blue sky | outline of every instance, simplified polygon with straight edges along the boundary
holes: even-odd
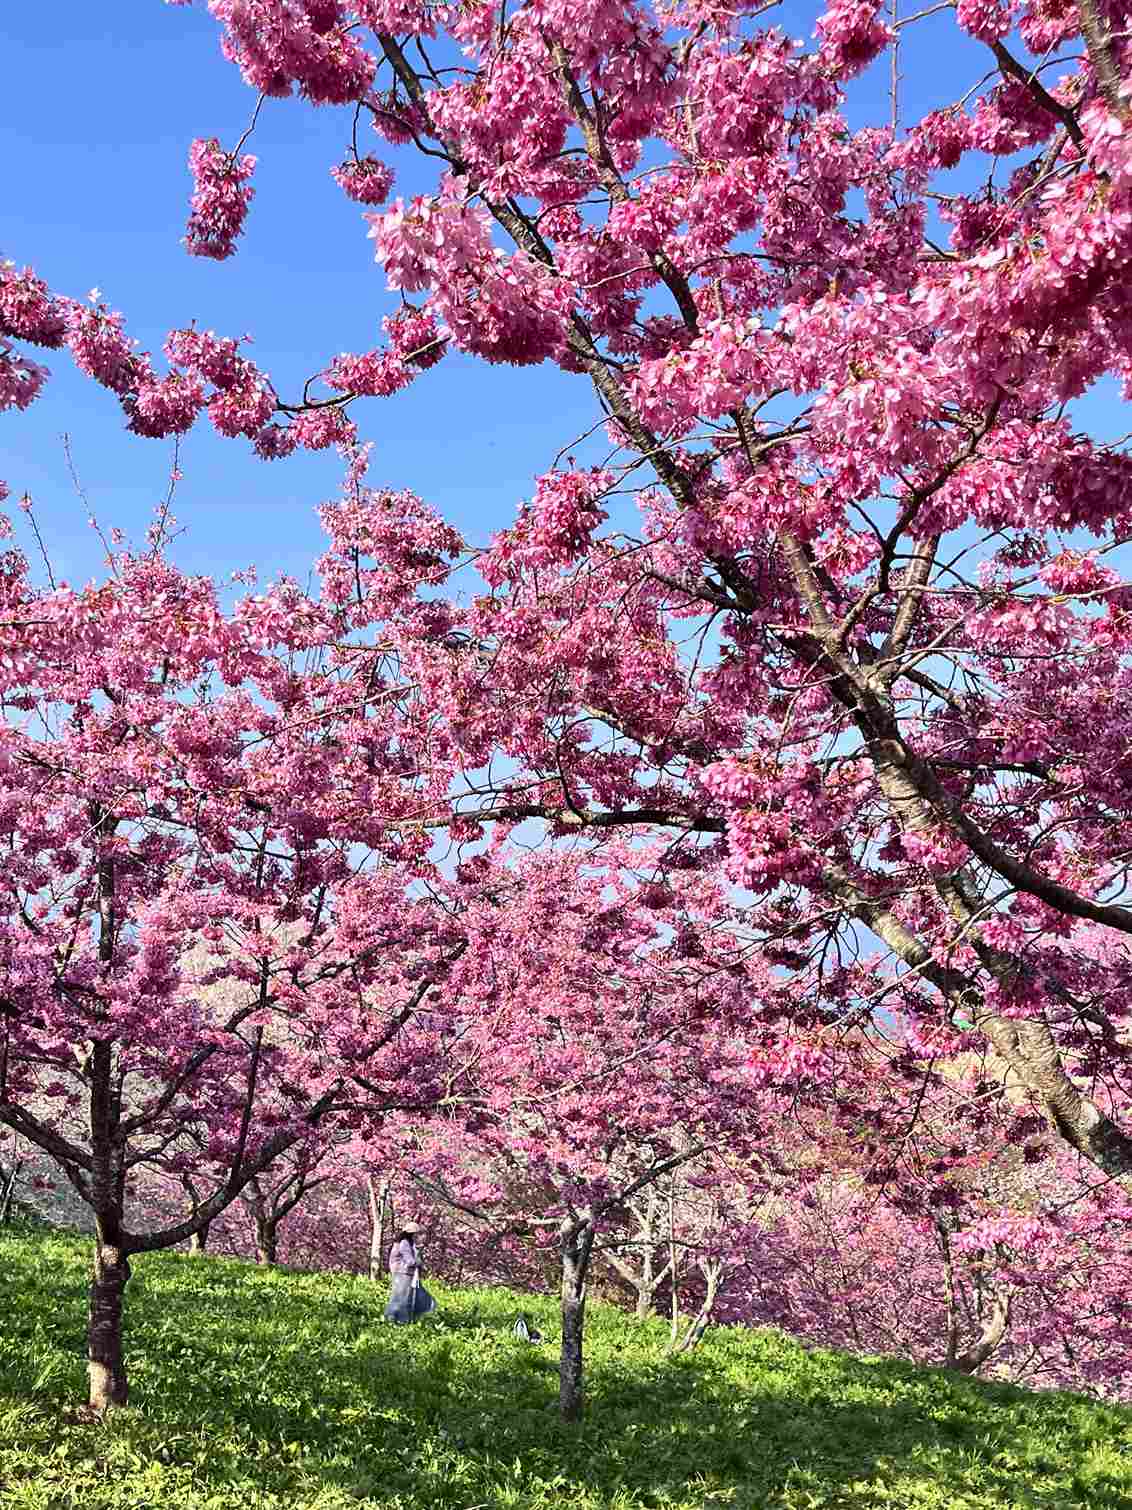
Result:
[[[359,207],[346,200],[328,174],[349,141],[350,112],[268,100],[248,149],[257,153],[256,198],[236,257],[223,265],[187,256],[181,245],[190,186],[185,156],[193,136],[215,135],[232,147],[250,118],[256,98],[220,55],[217,28],[202,4],[171,8],[156,0],[123,0],[96,6],[66,0],[59,8],[5,5],[0,34],[5,54],[5,90],[0,125],[4,212],[0,225],[0,255],[32,264],[53,289],[82,297],[96,285],[144,348],[158,351],[169,327],[192,321],[225,334],[253,333],[251,353],[287,398],[335,352],[377,344],[380,318],[396,306],[372,257]],[[402,395],[356,407],[363,436],[375,442],[371,481],[416,490],[476,541],[506,521],[560,447],[591,424],[596,413],[587,382],[555,370],[496,367],[456,355],[447,357]],[[126,434],[115,398],[75,372],[65,356],[49,354],[53,379],[27,413],[0,415],[0,478],[33,496],[58,575],[81,582],[101,571],[101,551],[69,479],[60,438],[65,431],[91,506],[105,527],[117,525],[140,540],[168,475],[171,446]],[[204,420],[183,441],[176,514],[189,528],[175,548],[184,568],[221,575],[254,562],[265,579],[282,570],[303,576],[323,541],[313,509],[337,490],[342,464],[333,452],[260,463],[245,442],[219,439]],[[983,59],[944,16],[914,27],[904,57],[908,112],[946,103],[978,76]],[[855,90],[853,123],[885,118],[886,61]],[[407,196],[431,187],[434,165],[398,152],[396,192]],[[790,35],[809,37],[816,11],[795,2],[775,14]],[[367,127],[362,140],[390,157]]]
[[[0,224],[0,255],[31,264],[53,289],[82,297],[96,285],[145,348],[158,351],[170,326],[189,323],[256,339],[249,352],[288,397],[336,351],[377,345],[381,316],[397,307],[374,260],[359,206],[347,201],[328,174],[349,141],[350,112],[268,101],[249,149],[258,154],[257,195],[237,256],[222,265],[188,256],[180,245],[191,185],[185,159],[193,136],[214,135],[233,146],[249,120],[256,98],[219,54],[217,27],[202,7],[168,8],[157,0],[120,0],[95,7],[71,0],[55,10],[5,6],[0,28],[6,83],[0,126],[4,211]],[[589,386],[550,368],[515,370],[450,355],[407,392],[359,410],[362,432],[374,442],[373,481],[414,489],[480,540],[506,520],[563,443],[593,422]],[[99,573],[101,552],[67,474],[59,435],[67,431],[82,483],[101,522],[141,535],[168,476],[171,445],[126,435],[116,400],[51,353],[52,379],[29,411],[0,415],[0,473],[15,494],[31,491],[59,574],[77,581]],[[204,420],[182,442],[181,482],[175,512],[190,528],[177,544],[177,559],[189,570],[224,572],[255,561],[265,578],[282,569],[303,575],[323,540],[313,509],[337,491],[343,464],[333,451],[264,465],[245,442],[219,439]],[[431,183],[409,154],[399,154],[397,191],[408,197]]]

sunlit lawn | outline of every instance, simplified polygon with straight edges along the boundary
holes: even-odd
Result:
[[[437,1291],[442,1313],[405,1329],[381,1321],[384,1294],[364,1279],[328,1274],[269,1272],[227,1260],[161,1254],[136,1260],[128,1300],[128,1356],[133,1402],[103,1425],[82,1423],[74,1409],[85,1397],[84,1329],[87,1252],[82,1240],[25,1233],[0,1237],[0,1507],[4,1510],[180,1510],[374,1506],[463,1510],[475,1507],[800,1507],[1132,1507],[1132,1412],[1063,1394],[1032,1394],[892,1363],[807,1351],[773,1331],[715,1330],[690,1357],[664,1361],[665,1328],[595,1305],[588,1327],[589,1411],[580,1427],[558,1420],[554,1306],[498,1291]],[[509,1330],[520,1304],[552,1340],[540,1348],[518,1341]]]

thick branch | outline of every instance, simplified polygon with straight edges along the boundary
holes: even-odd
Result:
[[[1089,57],[1101,92],[1113,113],[1126,124],[1130,117],[1129,105],[1122,92],[1121,79],[1112,52],[1106,24],[1097,7],[1096,0],[1078,0],[1078,14]]]
[[[1074,111],[1057,100],[1046,90],[1034,73],[1026,68],[996,38],[989,45],[1003,73],[1013,78],[1024,86],[1047,112],[1060,121],[1074,142],[1079,146],[1083,145],[1083,135]],[[1085,4],[1091,4],[1091,0],[1082,0],[1082,11]]]

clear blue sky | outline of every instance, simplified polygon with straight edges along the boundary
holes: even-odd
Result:
[[[169,327],[191,321],[226,334],[253,333],[252,354],[287,398],[334,352],[377,344],[380,317],[394,307],[363,231],[360,208],[346,200],[328,174],[349,140],[350,112],[269,100],[248,148],[260,157],[254,205],[236,257],[223,265],[188,257],[181,246],[190,183],[185,158],[192,137],[213,134],[232,147],[250,117],[256,98],[219,54],[217,27],[202,5],[169,8],[158,0],[116,0],[108,6],[65,0],[56,8],[5,4],[0,22],[6,88],[0,109],[1,255],[32,264],[53,289],[82,297],[93,287],[126,315],[130,333],[157,353]],[[596,411],[586,382],[549,367],[517,370],[450,355],[402,395],[356,406],[362,435],[374,441],[373,481],[417,490],[477,541],[505,522],[562,445],[592,423]],[[106,527],[118,525],[140,539],[169,471],[170,444],[128,436],[114,397],[75,373],[65,355],[49,354],[53,377],[31,410],[0,415],[0,474],[16,493],[31,491],[59,574],[77,582],[99,574],[101,553],[68,477],[59,438],[65,430],[92,507]],[[190,528],[175,549],[183,567],[222,575],[254,561],[264,579],[281,570],[303,575],[322,540],[313,509],[337,490],[342,464],[334,452],[260,463],[245,442],[219,439],[203,420],[182,443],[182,481],[175,512]],[[947,102],[977,77],[983,61],[972,45],[955,44],[953,21],[947,16],[918,25],[905,57],[907,106],[916,112]],[[888,66],[883,61],[856,89],[854,122],[882,119]],[[430,187],[434,165],[399,152],[397,188],[405,197]],[[793,36],[810,36],[815,10],[794,0],[776,15]],[[390,151],[364,128],[381,156]]]
[[[192,321],[226,334],[255,336],[249,352],[288,397],[336,351],[378,345],[381,316],[394,310],[357,205],[347,201],[328,174],[349,141],[350,112],[268,101],[250,145],[260,158],[256,197],[237,256],[223,264],[189,257],[180,245],[191,185],[185,160],[192,137],[211,134],[234,146],[256,99],[218,52],[218,29],[203,7],[173,8],[154,0],[121,0],[97,6],[66,0],[60,7],[2,6],[0,37],[5,59],[0,148],[3,206],[0,255],[32,264],[53,289],[81,297],[96,285],[145,348],[158,352],[168,327]],[[450,355],[404,394],[359,408],[362,433],[374,441],[374,481],[420,492],[478,539],[506,520],[561,444],[593,421],[589,386],[550,368],[516,370]],[[57,573],[79,581],[99,572],[100,552],[68,477],[58,436],[65,430],[92,507],[104,523],[142,534],[167,475],[170,445],[125,434],[115,398],[75,372],[64,354],[51,353],[52,379],[29,411],[0,415],[0,473],[15,493],[30,490],[53,548]],[[182,442],[182,482],[175,512],[191,529],[176,545],[179,562],[191,570],[224,571],[255,561],[264,576],[284,569],[302,574],[323,541],[313,509],[337,490],[343,464],[333,451],[262,464],[244,441],[218,439],[205,419]],[[430,185],[410,154],[400,154],[397,191],[408,197]]]

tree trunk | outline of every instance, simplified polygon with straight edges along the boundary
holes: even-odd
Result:
[[[278,1241],[277,1224],[274,1219],[256,1212],[256,1263],[273,1268],[277,1262]]]
[[[580,1419],[583,1407],[583,1357],[586,1278],[594,1236],[592,1219],[588,1214],[580,1221],[565,1221],[560,1231],[560,1246],[562,1273],[561,1302],[560,1411],[563,1420]]]
[[[371,1224],[371,1234],[369,1264],[369,1275],[371,1280],[378,1281],[384,1277],[383,1251],[385,1240],[385,1221],[389,1189],[389,1180],[384,1180],[377,1188],[372,1177],[367,1176],[367,1187]]]
[[[962,1350],[958,1347],[959,1325],[959,1295],[950,1242],[950,1235],[944,1220],[937,1216],[935,1226],[944,1262],[945,1294],[947,1309],[947,1336],[945,1368],[972,1375],[986,1362],[1002,1343],[1010,1322],[1010,1293],[996,1284],[988,1264],[989,1282],[986,1286],[991,1301],[989,1312],[985,1314],[981,1301],[983,1288],[982,1268],[978,1268],[980,1300],[977,1312],[980,1334],[969,1347]]]
[[[122,1353],[123,1295],[131,1272],[122,1229],[125,1188],[125,1169],[121,1127],[121,1076],[116,1073],[115,1050],[109,1037],[94,1040],[84,1069],[88,1085],[91,1146],[90,1202],[95,1217],[95,1250],[90,1291],[88,1332],[89,1406],[99,1414],[128,1402],[128,1383]],[[114,860],[108,857],[99,861],[99,960],[108,967],[113,961],[116,921]],[[113,832],[114,819],[94,804],[90,813],[100,840]]]
[[[893,913],[863,892],[854,879],[834,862],[826,862],[823,875],[831,891],[847,903],[852,914],[867,924],[900,959],[933,985],[952,1006],[967,1014],[998,1056],[1033,1095],[1055,1133],[1107,1175],[1125,1180],[1132,1175],[1132,1135],[1116,1124],[1079,1089],[1066,1070],[1049,1024],[1042,1019],[1004,1019],[987,1011],[975,979],[946,965]],[[981,903],[967,896],[959,878],[940,878],[936,888],[968,938],[973,937]],[[980,944],[981,958],[987,969],[1009,981],[1017,966]],[[907,822],[908,831],[919,832],[915,823]]]
[[[647,1193],[646,1204],[643,1212],[636,1206],[630,1206],[637,1218],[640,1239],[643,1243],[640,1274],[638,1282],[635,1315],[638,1320],[644,1320],[651,1314],[656,1293],[661,1277],[656,1275],[652,1245],[656,1235],[658,1201],[655,1187],[650,1187]]]
[[[202,1204],[200,1193],[191,1177],[182,1174],[181,1185],[188,1203],[188,1215],[192,1218],[197,1217]],[[190,1254],[199,1255],[205,1251],[210,1233],[211,1222],[207,1222],[188,1237],[188,1250]]]
[[[675,1180],[669,1187],[668,1208],[669,1272],[670,1284],[670,1350],[676,1346],[679,1334],[679,1319],[680,1315],[678,1257],[676,1242],[675,1215]]]
[[[944,1266],[944,1280],[947,1323],[945,1367],[955,1368],[958,1351],[959,1315],[958,1294],[948,1228],[942,1216],[937,1215],[934,1224]]]
[[[22,1161],[17,1158],[11,1169],[6,1174],[0,1169],[0,1225],[8,1225],[11,1221],[14,1204],[14,1192]]]
[[[124,1290],[130,1276],[129,1258],[121,1246],[108,1242],[100,1233],[96,1235],[90,1298],[88,1337],[90,1407],[101,1414],[113,1406],[123,1406],[127,1403],[128,1385],[122,1354],[122,1318]]]
[[[678,1336],[677,1316],[674,1312],[670,1343],[666,1351],[666,1356],[687,1352],[698,1346],[711,1319],[726,1266],[722,1259],[713,1259],[700,1262],[700,1268],[705,1280],[705,1296],[697,1314],[688,1324],[682,1337]]]
[[[989,1314],[982,1321],[980,1336],[967,1348],[949,1360],[948,1367],[967,1374],[973,1374],[986,1362],[1002,1343],[1008,1329],[1010,1317],[1010,1295],[995,1293],[992,1298]]]
[[[279,1218],[263,1192],[259,1178],[255,1177],[249,1181],[241,1199],[253,1222],[256,1263],[271,1268],[276,1265]]]

